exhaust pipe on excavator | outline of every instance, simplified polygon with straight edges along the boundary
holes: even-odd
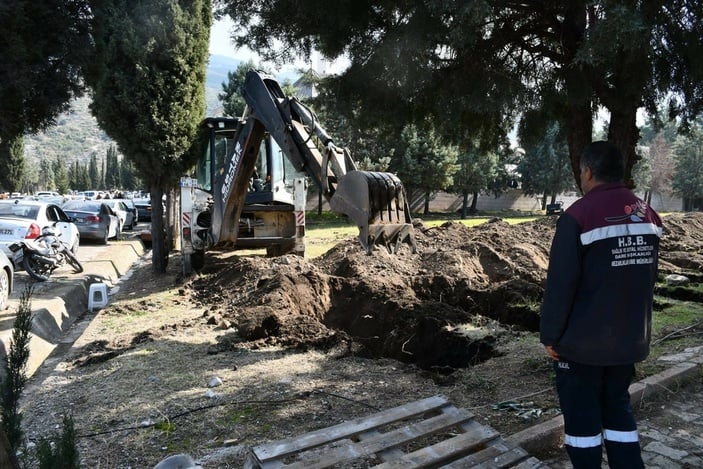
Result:
[[[340,178],[334,195],[329,199],[330,207],[333,211],[347,215],[359,228],[359,241],[368,254],[372,253],[375,245],[385,246],[389,253],[397,253],[402,243],[407,242],[414,254],[417,250],[413,234],[412,222],[404,188],[399,178],[392,173],[352,170]]]

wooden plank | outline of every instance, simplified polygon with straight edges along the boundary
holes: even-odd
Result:
[[[435,466],[440,463],[450,462],[458,457],[479,449],[484,445],[500,436],[498,432],[490,427],[484,426],[474,421],[472,427],[467,432],[410,453],[397,460],[389,461],[373,467],[377,469],[404,468],[405,469],[426,467],[429,465]]]
[[[397,448],[387,448],[377,453],[376,456],[383,461],[387,461],[399,458],[404,454],[403,451]],[[364,441],[373,438],[377,437],[382,434],[377,429],[373,429],[366,432],[359,433],[359,437],[361,441]]]
[[[494,458],[485,461],[472,467],[476,469],[500,469],[513,467],[516,464],[528,458],[529,456],[525,450],[519,447],[515,447],[506,452],[504,452]]]
[[[514,465],[514,469],[548,469],[547,465],[536,458],[531,457],[526,460],[515,466]]]
[[[444,396],[439,395],[387,410],[368,417],[359,418],[330,427],[311,432],[300,436],[272,442],[254,447],[251,451],[260,463],[285,456],[302,450],[309,449],[371,429],[397,421],[424,414],[429,411],[437,409],[447,404],[449,400]]]
[[[299,453],[303,460],[285,467],[291,469],[320,469],[334,466],[339,463],[373,455],[390,448],[394,448],[411,442],[423,437],[429,436],[467,422],[473,418],[473,413],[452,406],[444,409],[442,414],[386,432],[351,445],[336,446],[325,452],[323,457],[315,460],[306,453]],[[480,424],[473,422],[477,430]],[[396,456],[402,456],[402,453]]]
[[[473,467],[489,459],[497,457],[510,449],[503,443],[502,437],[493,442],[487,447],[479,451],[456,460],[442,467],[442,469],[463,469],[469,467]]]

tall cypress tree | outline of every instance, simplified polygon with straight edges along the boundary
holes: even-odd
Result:
[[[98,189],[100,182],[100,173],[98,165],[97,156],[95,153],[92,153],[89,160],[88,169],[88,177],[90,189]]]
[[[53,179],[54,187],[59,193],[64,194],[68,192],[69,186],[69,177],[65,162],[61,157],[57,155],[52,165],[53,172],[54,176]]]
[[[210,0],[179,1],[175,0],[94,0],[93,5],[93,31],[95,42],[95,56],[87,76],[87,82],[94,91],[94,99],[91,110],[106,133],[117,142],[122,154],[133,163],[150,188],[152,204],[152,265],[155,272],[165,272],[167,253],[161,201],[164,193],[175,186],[178,178],[192,163],[181,158],[196,135],[197,127],[205,112],[205,78],[212,13]]]

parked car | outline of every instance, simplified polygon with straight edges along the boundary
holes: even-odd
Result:
[[[125,199],[121,199],[130,210],[133,214],[134,220],[134,225],[138,224],[139,220],[139,213],[138,209],[135,204],[133,199],[127,198]]]
[[[7,256],[0,250],[0,310],[4,310],[7,309],[9,296],[12,292],[14,288],[14,268],[13,264]]]
[[[124,200],[120,199],[106,199],[102,201],[107,205],[117,214],[120,221],[120,230],[131,230],[134,228],[135,222],[134,212],[127,206]]]
[[[148,199],[134,199],[134,204],[138,211],[138,216],[139,220],[151,221],[151,212],[152,210],[151,205],[151,201]]]
[[[117,214],[102,200],[74,200],[67,202],[64,206],[64,210],[66,214],[76,225],[80,234],[81,239],[93,239],[105,244],[112,238],[117,238],[121,234],[119,218]]]
[[[36,200],[42,201],[59,205],[63,204],[66,200],[66,197],[55,191],[39,191],[34,194]]]
[[[59,233],[61,241],[76,253],[79,245],[80,235],[77,227],[57,204],[25,199],[9,200],[0,200],[0,248],[11,260],[13,257],[8,246],[16,241],[23,239],[33,239],[40,235],[44,227],[53,227]]]
[[[546,205],[546,214],[549,215],[559,215],[563,213],[564,212],[563,203],[562,201],[558,201],[554,203]]]

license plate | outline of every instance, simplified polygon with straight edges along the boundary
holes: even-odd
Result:
[[[72,220],[76,223],[83,223],[84,221],[84,219],[82,218],[75,218]]]
[[[12,235],[14,234],[14,230],[10,229],[0,229],[0,235]]]

